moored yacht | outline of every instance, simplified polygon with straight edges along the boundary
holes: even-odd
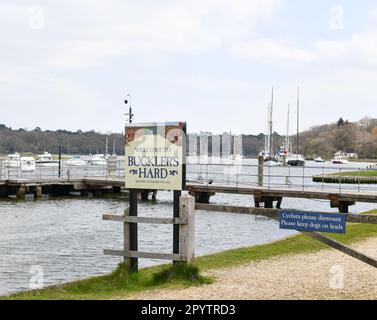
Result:
[[[20,154],[16,152],[17,153],[10,154],[8,155],[6,160],[3,161],[3,165],[6,167],[12,168],[16,168],[20,167]]]
[[[348,164],[348,160],[340,155],[338,155],[333,158],[335,159],[332,159],[332,163],[335,164]]]
[[[69,166],[84,166],[86,165],[86,161],[82,159],[78,156],[76,156],[66,161],[66,164]]]
[[[268,128],[267,133],[265,136],[265,146],[264,151],[260,154],[262,155],[264,160],[264,164],[267,166],[276,166],[280,165],[279,157],[275,155],[273,151],[273,118],[274,96],[274,88],[272,88],[271,102],[268,105],[268,117],[267,126]]]
[[[281,163],[278,157],[273,155],[265,154],[263,155],[264,159],[264,165],[269,166],[277,166],[281,165]]]
[[[104,154],[96,154],[92,156],[92,157],[89,161],[90,164],[93,165],[100,165],[104,166],[108,164],[107,163],[108,157]]]
[[[287,158],[287,164],[290,166],[302,167],[305,166],[305,158],[300,154],[290,154]]]
[[[21,157],[20,160],[20,167],[22,172],[31,172],[36,170],[36,168],[35,159],[32,157]]]
[[[299,128],[300,112],[299,114],[300,106],[300,97],[299,86],[297,89],[297,127],[296,146],[296,154],[292,154],[290,153],[287,157],[287,163],[289,166],[304,167],[306,161],[303,155],[299,154]]]
[[[59,160],[53,160],[51,154],[47,152],[42,153],[44,154],[38,155],[36,162],[36,163],[38,166],[47,167],[55,167],[59,166]]]
[[[318,156],[320,157],[317,157],[313,160],[317,163],[324,163],[325,161],[322,157]]]

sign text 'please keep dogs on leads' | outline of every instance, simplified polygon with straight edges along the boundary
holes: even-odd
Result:
[[[288,229],[302,231],[310,231],[331,233],[335,233],[346,234],[346,215],[342,214],[332,214],[309,212],[281,211],[279,220],[281,229]]]

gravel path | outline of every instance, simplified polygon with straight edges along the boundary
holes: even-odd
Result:
[[[329,249],[316,253],[291,255],[259,262],[255,262],[231,268],[211,270],[205,273],[217,279],[213,284],[182,289],[154,290],[127,297],[129,299],[156,299],[160,300],[183,299],[214,299],[218,300],[237,299],[377,299],[377,269],[345,255],[335,250]],[[373,238],[353,246],[368,255],[377,258],[377,238]],[[340,289],[342,282],[342,274],[344,286]]]

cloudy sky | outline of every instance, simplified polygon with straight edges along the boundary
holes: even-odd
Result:
[[[365,116],[377,116],[377,2],[372,0],[325,0],[313,1],[291,0],[67,0],[30,1],[13,0],[0,0],[0,122],[15,128],[76,129],[121,132],[123,127],[125,108],[123,101],[127,93],[131,94],[137,122],[177,120],[187,120],[189,131],[200,131],[257,133],[265,131],[266,116],[271,87],[275,87],[275,130],[285,133],[287,103],[295,104],[297,85],[301,87],[301,124],[303,129],[319,124],[335,121],[341,116],[350,120],[357,120]]]

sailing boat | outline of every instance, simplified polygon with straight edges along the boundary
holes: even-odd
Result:
[[[108,144],[108,137],[106,137],[105,152],[104,156],[107,161],[109,159]]]
[[[287,121],[287,128],[285,140],[283,146],[281,146],[278,154],[280,162],[281,161],[284,165],[288,164],[286,162],[287,157],[289,153],[290,147],[289,125],[290,119],[290,104],[288,104]]]
[[[113,143],[113,149],[112,156],[116,156],[115,140],[114,138]]]
[[[300,154],[299,153],[299,107],[300,103],[299,86],[297,89],[297,128],[296,147],[296,154],[289,154],[289,156],[287,158],[287,164],[291,166],[297,166],[301,167],[305,166],[305,158]]]
[[[267,134],[265,137],[265,149],[263,153],[262,154],[264,158],[264,163],[269,166],[274,166],[279,165],[279,161],[273,151],[273,123],[272,119],[274,102],[274,88],[272,88],[272,92],[271,101],[268,106],[268,127]]]

